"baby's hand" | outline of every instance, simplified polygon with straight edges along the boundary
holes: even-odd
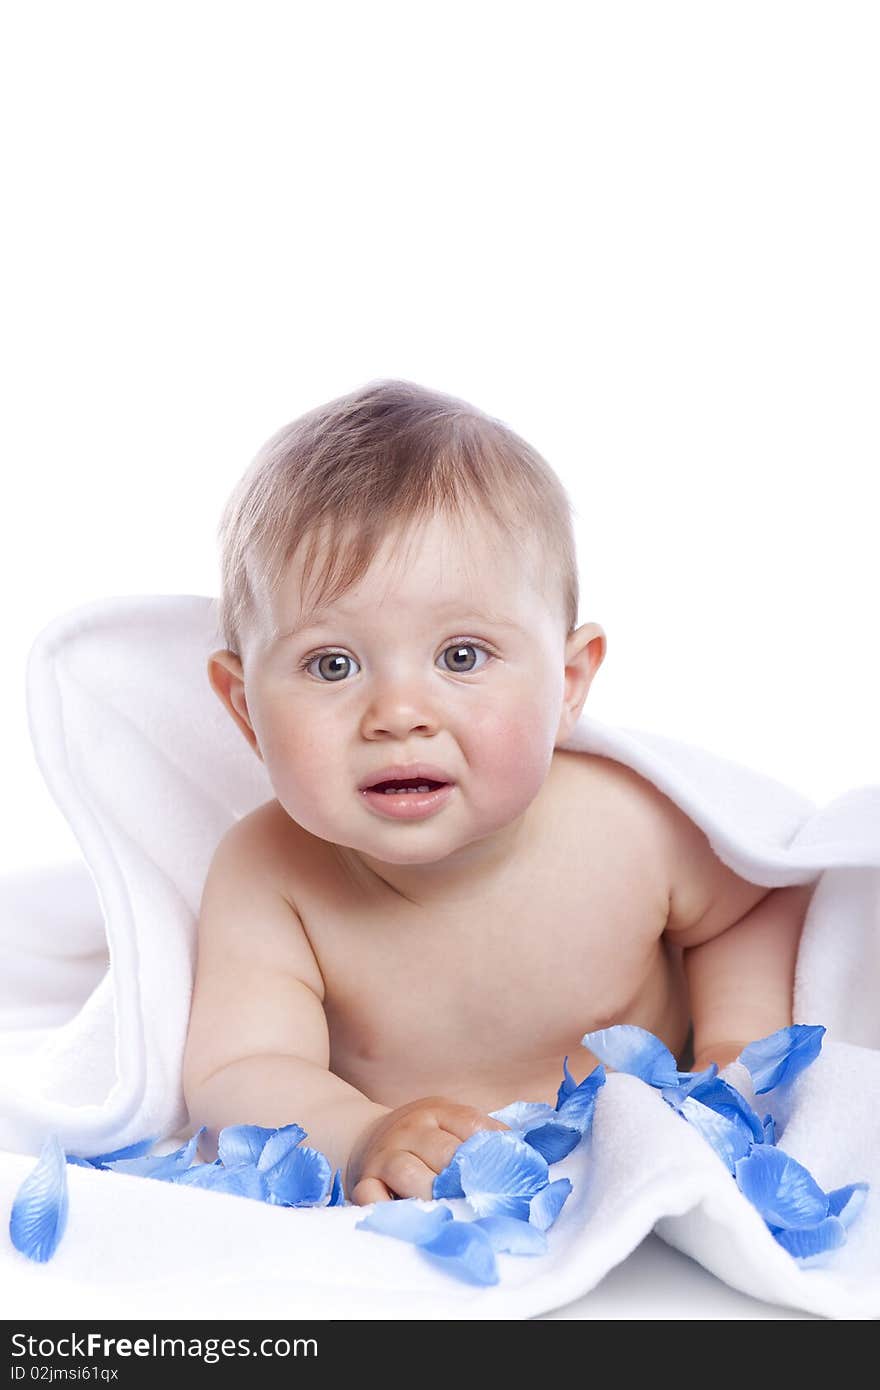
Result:
[[[508,1126],[475,1108],[441,1096],[429,1096],[397,1107],[368,1126],[353,1146],[345,1174],[344,1187],[349,1200],[358,1205],[400,1197],[432,1198],[434,1179],[448,1164],[460,1144],[477,1131],[489,1129],[508,1130]]]

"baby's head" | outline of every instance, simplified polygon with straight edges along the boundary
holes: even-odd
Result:
[[[519,824],[547,778],[554,748],[567,741],[605,651],[605,635],[594,622],[577,629],[578,575],[568,498],[560,481],[539,454],[503,424],[458,399],[394,380],[376,382],[310,412],[277,432],[262,448],[228,501],[220,527],[222,583],[220,625],[226,647],[209,658],[210,683],[265,766],[278,802],[306,830],[377,865],[424,865],[466,856],[465,846],[501,839],[506,828]],[[362,790],[390,765],[429,764],[453,786],[425,815],[393,816]]]

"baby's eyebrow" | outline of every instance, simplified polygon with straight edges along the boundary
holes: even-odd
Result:
[[[464,622],[474,619],[487,622],[494,626],[517,630],[521,625],[500,615],[487,613],[481,610],[462,605],[446,604],[435,610],[436,621],[443,621],[443,614],[457,614],[460,621]],[[294,638],[309,630],[322,624],[325,620],[332,621],[335,617],[330,609],[318,609],[304,615],[300,622],[285,631],[276,633],[274,640],[279,643]],[[342,620],[339,615],[335,615],[338,622]]]

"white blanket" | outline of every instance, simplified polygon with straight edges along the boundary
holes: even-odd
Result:
[[[778,1245],[714,1152],[653,1090],[634,1077],[611,1072],[597,1099],[592,1139],[550,1170],[575,1185],[540,1257],[498,1255],[501,1283],[481,1290],[436,1271],[413,1247],[355,1229],[363,1208],[284,1209],[214,1192],[70,1166],[70,1224],[51,1262],[38,1266],[0,1240],[0,1291],[67,1290],[70,1316],[98,1289],[103,1311],[129,1311],[124,1291],[138,1290],[143,1315],[255,1316],[521,1318],[551,1310],[587,1292],[655,1226],[659,1235],[746,1294],[831,1317],[880,1317],[880,787],[860,787],[821,808],[779,783],[708,752],[649,733],[613,728],[583,715],[566,747],[616,758],[653,782],[705,831],[716,853],[739,874],[769,888],[818,879],[798,956],[793,1021],[826,1025],[823,1051],[788,1093],[781,1144],[827,1189],[863,1179],[872,1189],[844,1245],[819,1269],[803,1269]],[[215,600],[196,596],[149,596],[99,601],[59,617],[36,638],[28,663],[28,709],[35,754],[50,790],[80,843],[86,863],[0,879],[0,1151],[0,1210],[6,1212],[49,1132],[69,1151],[92,1156],[154,1134],[165,1139],[189,1132],[180,1079],[194,967],[195,921],[204,876],[218,840],[231,822],[273,795],[267,776],[207,685],[206,658],[219,645]],[[725,1075],[747,1090],[747,1073],[735,1064]]]

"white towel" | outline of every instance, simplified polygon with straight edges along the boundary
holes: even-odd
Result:
[[[806,1165],[826,1190],[858,1180],[871,1183],[868,1200],[842,1246],[821,1269],[802,1269],[780,1248],[713,1151],[655,1092],[633,1077],[611,1073],[598,1096],[592,1139],[550,1170],[575,1184],[542,1257],[500,1256],[501,1284],[477,1290],[436,1271],[409,1245],[354,1229],[363,1208],[289,1209],[115,1173],[68,1168],[71,1199],[69,1228],[49,1265],[34,1266],[8,1242],[0,1246],[0,1280],[19,1292],[38,1279],[105,1291],[107,1308],[125,1287],[180,1296],[184,1310],[215,1317],[210,1291],[227,1290],[226,1314],[341,1317],[528,1317],[585,1294],[652,1229],[745,1293],[831,1317],[880,1317],[880,787],[859,787],[821,808],[778,782],[697,748],[642,731],[611,728],[583,714],[565,747],[615,758],[651,780],[703,829],[719,857],[741,875],[768,888],[817,879],[797,962],[793,1021],[826,1025],[822,1055],[795,1083],[788,1098],[780,1146]],[[34,641],[28,665],[28,712],[36,757],[52,793],[82,847],[85,864],[0,879],[0,1202],[7,1210],[49,1132],[70,1152],[95,1155],[147,1136],[188,1133],[180,1077],[194,967],[195,919],[205,873],[218,840],[233,821],[273,795],[267,775],[207,685],[206,658],[221,642],[215,600],[197,596],[147,596],[101,600],[55,619]]]

